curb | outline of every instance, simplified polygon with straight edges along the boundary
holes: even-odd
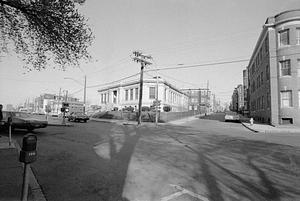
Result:
[[[65,127],[71,127],[75,125],[72,124],[64,124],[66,125],[62,124],[58,124],[50,123],[49,125],[49,122],[47,126],[52,126]]]
[[[258,133],[260,132],[258,131],[253,129],[247,126],[242,122],[240,123],[246,128],[253,132]]]
[[[32,200],[37,201],[47,201],[38,182],[30,166],[29,175],[29,185],[31,189],[32,194],[34,199]],[[14,140],[13,139],[13,143],[18,151],[19,153],[21,149],[19,144]],[[24,167],[24,164],[23,165]]]

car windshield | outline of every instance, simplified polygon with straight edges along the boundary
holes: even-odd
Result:
[[[27,118],[31,116],[27,113],[20,112],[16,112],[12,114],[14,115],[13,116],[18,117]]]
[[[234,112],[226,112],[226,115],[238,115]]]
[[[75,115],[85,115],[82,113],[72,113]]]

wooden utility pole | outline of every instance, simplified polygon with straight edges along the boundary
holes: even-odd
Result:
[[[84,81],[84,103],[83,112],[85,115],[86,109],[86,76],[85,74]]]
[[[133,53],[134,57],[133,60],[138,63],[141,63],[140,81],[140,89],[139,100],[138,117],[138,125],[142,124],[141,123],[142,104],[143,84],[143,74],[144,68],[146,65],[150,65],[153,64],[145,59],[152,59],[152,57],[147,55],[143,55],[142,53],[138,51],[134,51]]]

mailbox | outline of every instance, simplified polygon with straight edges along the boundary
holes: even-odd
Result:
[[[36,161],[37,155],[36,147],[37,143],[37,137],[35,135],[31,134],[26,134],[23,139],[22,150],[20,152],[20,156],[19,161],[25,163],[31,163],[35,161]]]

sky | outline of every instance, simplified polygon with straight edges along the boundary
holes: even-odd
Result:
[[[213,0],[208,1],[198,0],[115,0],[111,1],[97,0],[86,0],[85,4],[77,6],[81,13],[86,17],[95,37],[93,44],[89,49],[93,59],[88,62],[81,62],[80,68],[70,67],[65,71],[54,69],[50,66],[45,70],[27,72],[22,63],[15,53],[11,52],[0,59],[0,103],[4,105],[9,104],[23,104],[27,99],[31,100],[43,93],[56,93],[68,91],[69,95],[83,100],[83,86],[85,74],[87,79],[87,103],[92,104],[99,104],[99,97],[97,91],[107,83],[138,73],[141,65],[132,61],[132,52],[138,50],[153,57],[153,65],[148,66],[146,70],[176,66],[198,64],[202,64],[250,59],[252,52],[257,41],[263,25],[267,18],[287,10],[300,8],[300,0],[294,0]],[[238,84],[242,84],[242,71],[246,68],[248,61],[221,65],[200,66],[193,68],[158,71],[160,76],[178,88],[206,88],[208,82],[211,91],[215,94],[217,99],[223,102],[230,102],[233,90]],[[155,77],[155,72],[149,72],[145,74],[145,78]],[[138,76],[129,79],[139,79]]]

